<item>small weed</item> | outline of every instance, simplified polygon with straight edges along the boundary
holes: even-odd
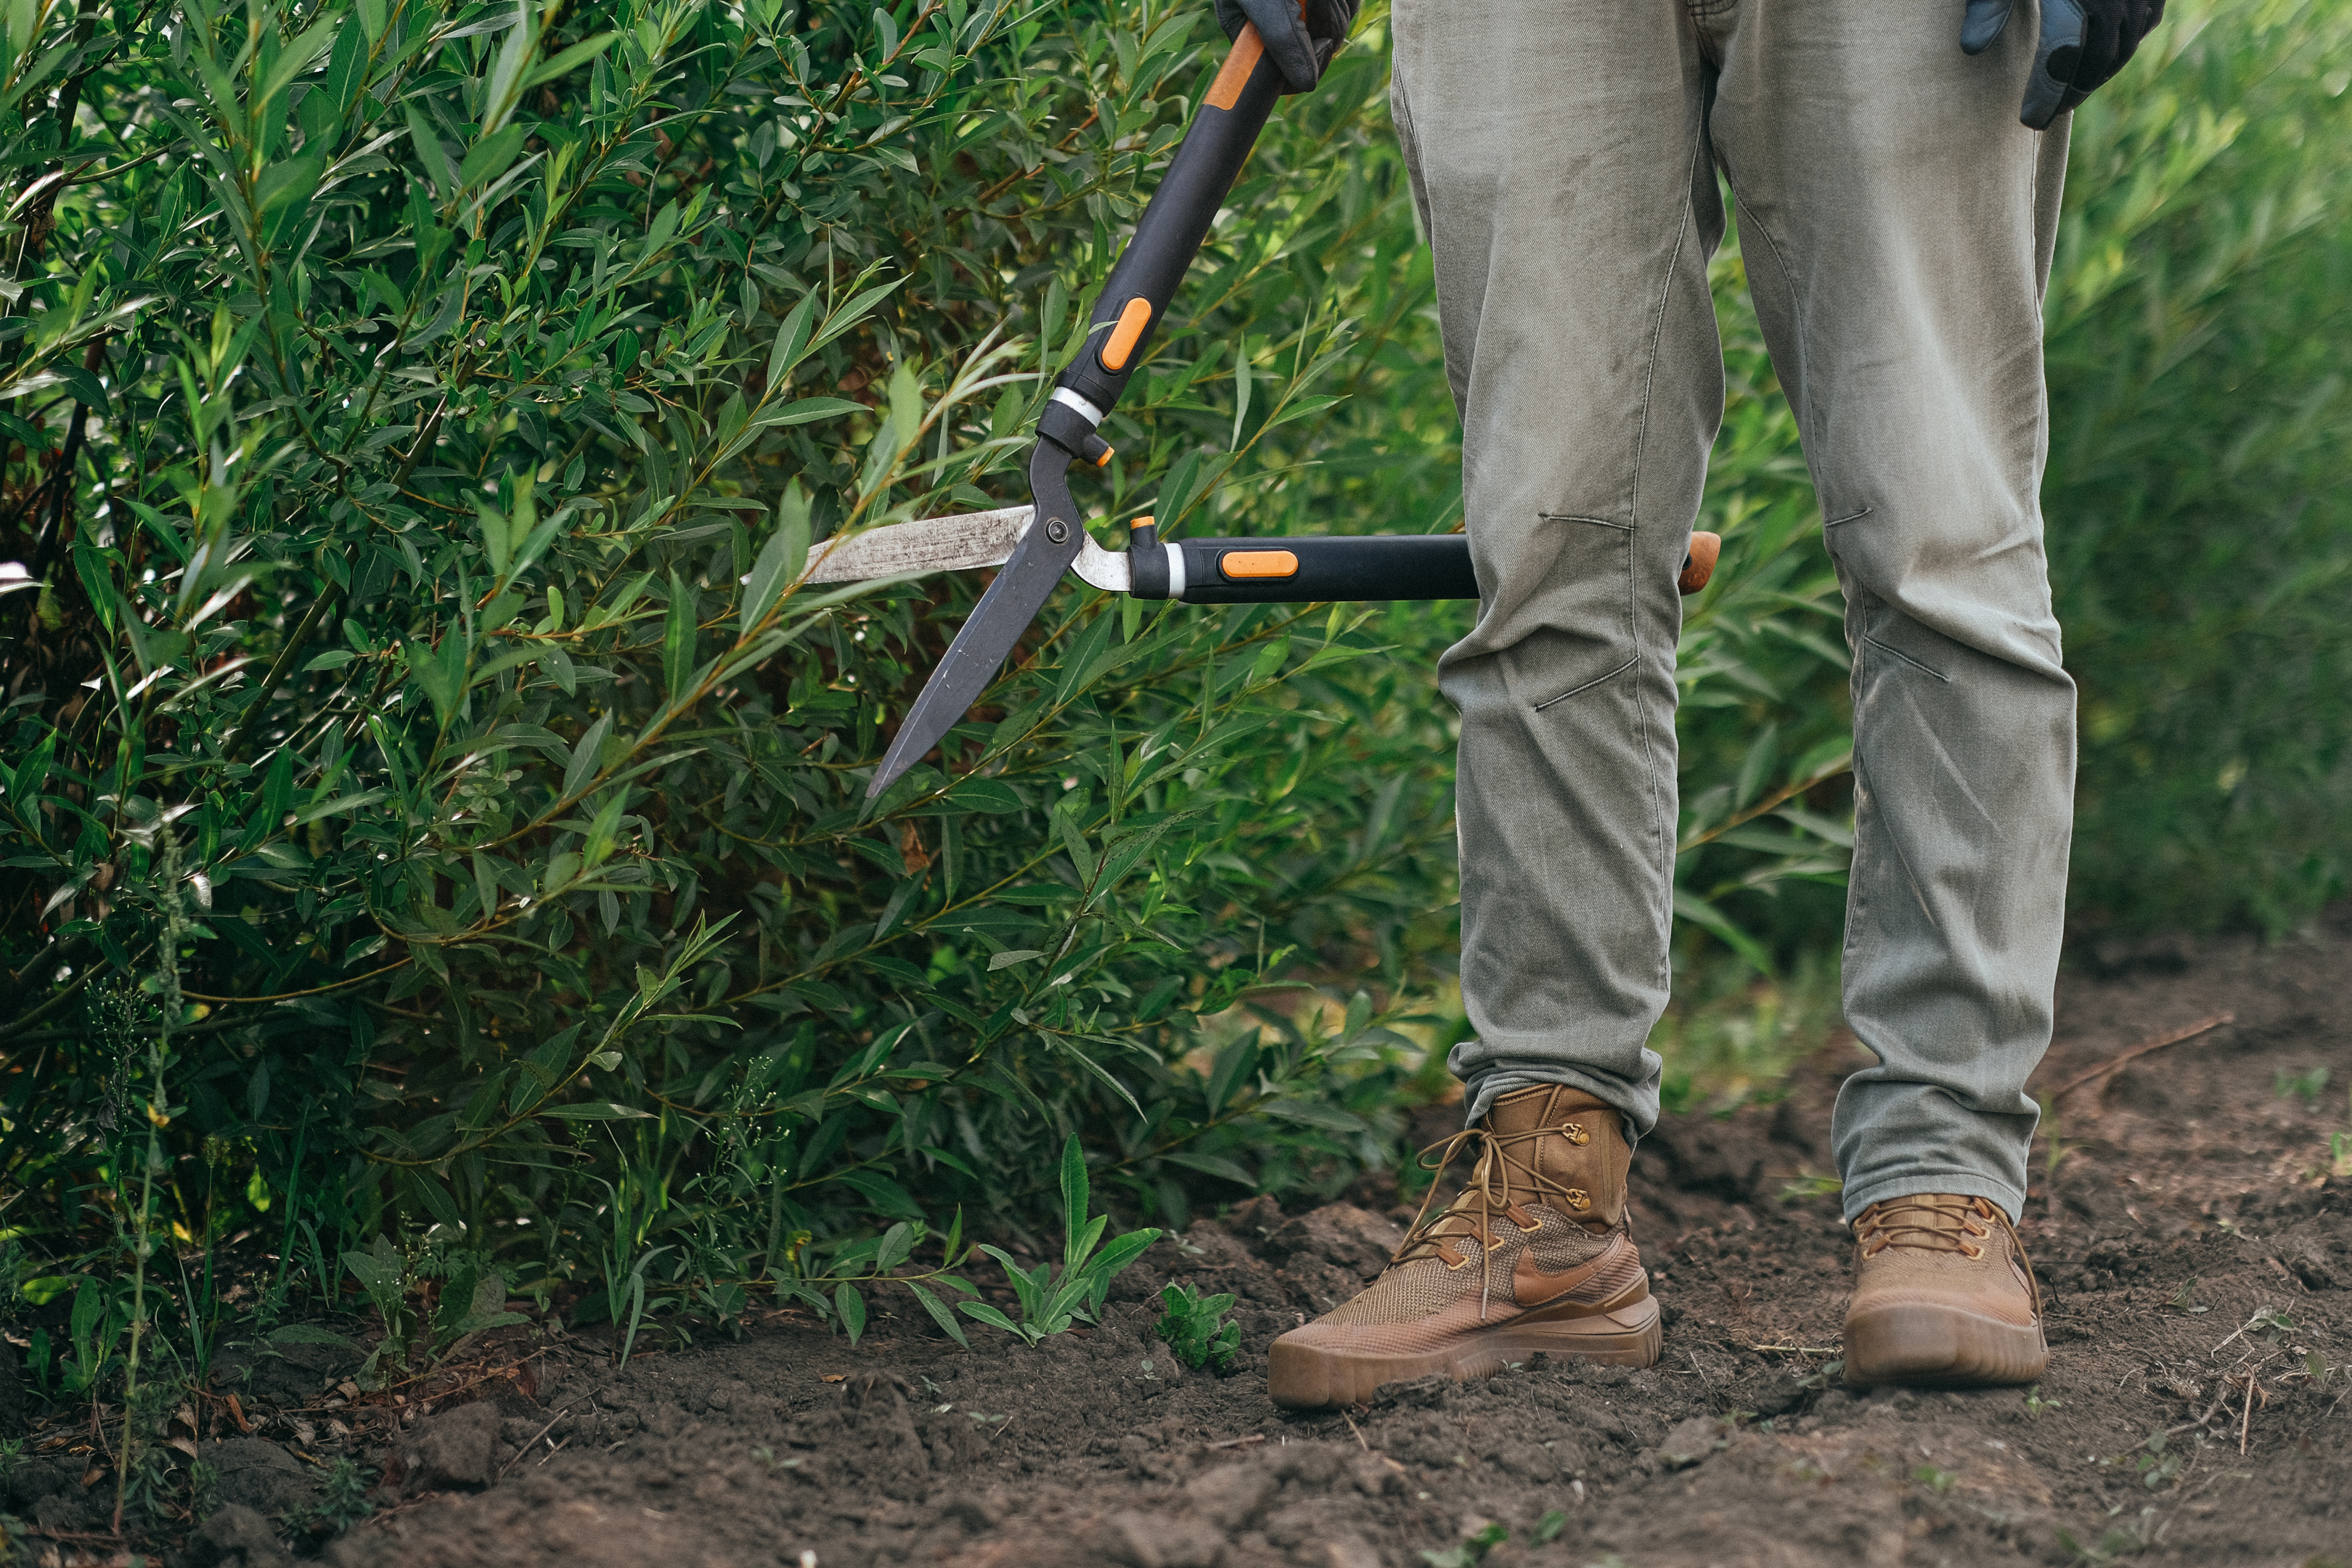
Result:
[[[2029,1388],[2025,1401],[2025,1406],[2030,1415],[2038,1416],[2045,1410],[2063,1408],[2063,1400],[2041,1396],[2038,1384]]]
[[[2131,1525],[2112,1527],[2105,1532],[2097,1545],[2082,1545],[2071,1532],[2061,1529],[2057,1536],[2058,1544],[2085,1563],[2105,1564],[2144,1553],[2161,1541],[2165,1527],[2157,1519],[2154,1507],[2144,1508],[2137,1521]]]
[[[2257,1306],[2246,1326],[2248,1331],[2266,1336],[2273,1344],[2280,1343],[2298,1327],[2293,1318],[2284,1310],[2266,1305]]]
[[[1483,1562],[1495,1546],[1504,1543],[1508,1538],[1508,1528],[1499,1523],[1488,1523],[1457,1546],[1442,1552],[1423,1550],[1420,1556],[1430,1568],[1474,1568]]]
[[[2212,1310],[2208,1306],[2190,1305],[2190,1297],[2200,1282],[2200,1278],[2191,1277],[2170,1300],[2165,1303],[2165,1310],[2193,1315],[2205,1313]]]
[[[2146,1487],[2152,1489],[2176,1480],[2186,1467],[2189,1458],[2181,1451],[2171,1447],[2167,1434],[2159,1430],[2150,1435],[2137,1451],[2126,1456]]]
[[[1814,1373],[1797,1379],[1797,1386],[1801,1389],[1815,1391],[1825,1391],[1842,1375],[1844,1364],[1843,1358],[1825,1362]]]
[[[1068,1331],[1075,1319],[1092,1322],[1102,1309],[1112,1279],[1160,1237],[1162,1231],[1148,1227],[1127,1233],[1103,1245],[1108,1216],[1087,1217],[1090,1196],[1089,1180],[1078,1139],[1073,1135],[1066,1141],[1060,1175],[1065,1217],[1065,1260],[1057,1279],[1048,1260],[1024,1271],[1013,1257],[992,1245],[980,1248],[998,1262],[1015,1291],[1022,1316],[1017,1324],[992,1305],[981,1301],[958,1301],[957,1309],[972,1318],[1017,1335],[1034,1345],[1044,1338]],[[942,1311],[933,1314],[945,1327],[953,1323]]]
[[[1801,1202],[1843,1192],[1843,1182],[1841,1177],[1805,1171],[1784,1184],[1778,1195],[1782,1203]]]
[[[2305,1107],[2315,1109],[2319,1097],[2329,1080],[2330,1071],[2326,1066],[2319,1065],[2300,1075],[2290,1075],[2283,1069],[2274,1069],[2274,1093],[2282,1098],[2291,1095],[2302,1100]]]
[[[1530,1532],[1530,1541],[1537,1545],[1545,1544],[1556,1539],[1564,1530],[1568,1522],[1568,1515],[1564,1510],[1553,1510],[1543,1515]]]
[[[292,1532],[325,1536],[338,1535],[373,1511],[366,1495],[373,1483],[373,1475],[348,1458],[339,1458],[329,1472],[318,1499],[309,1509],[286,1516],[282,1521]]]
[[[1239,1346],[1239,1328],[1228,1316],[1236,1298],[1230,1292],[1203,1298],[1194,1287],[1171,1284],[1161,1290],[1161,1315],[1155,1328],[1160,1338],[1168,1342],[1174,1356],[1185,1365],[1196,1369],[1212,1366],[1220,1373],[1229,1368]]]
[[[1948,1496],[1960,1479],[1958,1473],[1940,1469],[1931,1465],[1916,1467],[1912,1473],[1912,1479],[1925,1487],[1937,1498]]]

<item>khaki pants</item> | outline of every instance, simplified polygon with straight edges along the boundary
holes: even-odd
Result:
[[[2018,1213],[2036,1110],[2021,1088],[2048,1043],[2070,834],[2075,700],[2051,605],[2037,493],[2047,445],[2040,320],[2063,179],[2066,123],[2037,135],[2016,119],[2036,22],[2026,5],[1993,49],[1971,59],[1958,47],[1962,0],[1396,0],[1394,111],[1435,260],[1447,368],[1463,422],[1466,520],[1484,600],[1476,627],[1441,661],[1441,686],[1462,714],[1458,784],[1465,997],[1475,1036],[1452,1056],[1478,1116],[1496,1094],[1538,1081],[1576,1084],[1618,1106],[1640,1132],[1656,1120],[1660,1062],[1644,1043],[1665,1002],[1676,827],[1676,578],[1722,410],[1723,374],[1706,270],[1725,223],[1716,173],[1727,176],[1765,341],[1797,416],[1847,608],[1856,740],[1856,828],[1843,971],[1847,1018],[1880,1062],[1844,1086],[1832,1131],[1849,1211],[1917,1191],[1979,1194]]]

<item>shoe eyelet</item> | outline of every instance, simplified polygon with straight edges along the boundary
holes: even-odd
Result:
[[[1571,1121],[1564,1124],[1560,1131],[1569,1142],[1574,1145],[1581,1146],[1590,1142],[1591,1135],[1580,1123]]]
[[[1986,1255],[1984,1248],[1970,1246],[1963,1242],[1961,1251],[1972,1261],[1981,1261]]]
[[[1541,1228],[1541,1222],[1536,1218],[1521,1205],[1512,1204],[1504,1210],[1506,1215],[1522,1234],[1532,1234]]]
[[[1456,1252],[1449,1241],[1436,1247],[1436,1254],[1447,1268],[1458,1271],[1471,1260],[1469,1256]]]
[[[1962,1228],[1966,1234],[1982,1239],[1990,1237],[1989,1229],[1964,1222]]]
[[[1580,1213],[1591,1207],[1591,1200],[1587,1193],[1580,1189],[1568,1189],[1562,1195],[1571,1209]]]

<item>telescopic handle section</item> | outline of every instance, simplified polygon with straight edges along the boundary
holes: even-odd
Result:
[[[1095,429],[1121,395],[1283,89],[1282,79],[1254,26],[1244,26],[1194,116],[1182,141],[1097,301],[1091,330],[1076,361],[1063,371],[1039,432],[1084,462],[1099,462],[1107,452]]]
[[[1155,525],[1146,519],[1133,530],[1128,556],[1132,595],[1142,599],[1174,599],[1192,604],[1292,603],[1475,599],[1479,595],[1466,535],[1344,536],[1160,541]],[[1696,594],[1707,584],[1720,553],[1720,537],[1709,532],[1694,533],[1676,584],[1683,595]]]
[[[1343,601],[1475,599],[1478,595],[1466,537],[1458,534],[1235,539],[1132,540],[1129,554],[1132,591],[1139,598],[1172,598],[1193,604],[1293,603]]]

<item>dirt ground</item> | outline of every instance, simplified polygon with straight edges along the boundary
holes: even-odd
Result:
[[[1665,1310],[1665,1359],[1647,1372],[1538,1362],[1478,1384],[1397,1384],[1366,1408],[1307,1415],[1276,1410],[1263,1389],[1266,1344],[1378,1270],[1401,1216],[1339,1205],[1296,1215],[1260,1200],[1158,1247],[1118,1283],[1102,1325],[1027,1349],[975,1324],[971,1353],[940,1339],[913,1306],[877,1319],[857,1348],[782,1313],[737,1342],[636,1356],[625,1371],[586,1339],[557,1340],[505,1373],[433,1404],[347,1403],[331,1352],[255,1365],[240,1386],[254,1433],[203,1445],[226,1507],[179,1554],[195,1568],[285,1562],[269,1519],[309,1506],[325,1461],[345,1454],[383,1471],[374,1516],[319,1548],[337,1568],[602,1568],[602,1564],[1197,1568],[1794,1564],[2352,1563],[2352,1180],[2327,1174],[2352,1077],[2352,919],[2308,941],[2265,947],[2240,939],[2093,951],[2063,982],[2060,1037],[2035,1086],[2061,1096],[2054,1178],[2042,1141],[2023,1232],[2046,1288],[2053,1364],[2037,1391],[1856,1394],[1840,1384],[1836,1347],[1851,1258],[1834,1199],[1804,1178],[1828,1170],[1827,1107],[1856,1049],[1834,1047],[1774,1106],[1668,1121],[1636,1156],[1637,1229]],[[1164,1280],[1238,1292],[1244,1351],[1230,1376],[1182,1370],[1150,1333]],[[21,1463],[10,1476],[11,1510],[64,1534],[93,1526],[70,1481],[82,1459]],[[2234,1019],[2094,1076],[2099,1065],[2221,1014]],[[2313,1103],[2280,1086],[2325,1066],[2333,1077]],[[20,1542],[26,1561],[70,1561],[70,1545]]]

